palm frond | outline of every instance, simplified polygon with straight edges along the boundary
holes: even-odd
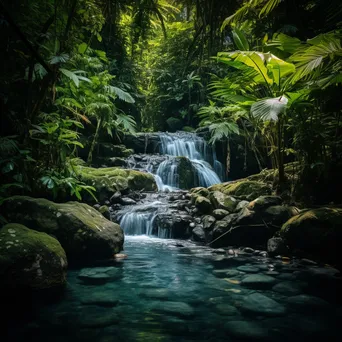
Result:
[[[254,117],[259,118],[264,121],[277,121],[278,119],[278,115],[285,110],[286,107],[288,102],[288,99],[284,95],[276,98],[264,99],[260,101],[255,102],[251,107],[251,113]]]
[[[214,123],[209,126],[209,130],[211,134],[211,139],[210,137],[209,143],[214,144],[215,142],[220,140],[224,138],[228,138],[233,134],[240,134],[239,128],[236,122],[230,121],[225,121],[218,123]]]
[[[127,92],[117,87],[109,85],[110,86],[106,86],[105,88],[108,93],[116,95],[118,98],[128,103],[135,103],[135,101],[133,97]]]

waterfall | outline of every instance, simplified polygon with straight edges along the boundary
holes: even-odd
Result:
[[[158,168],[156,174],[158,178],[158,189],[163,191],[167,188],[176,189],[180,187],[181,177],[183,176],[179,169],[180,160],[174,157],[185,157],[189,162],[188,169],[192,169],[195,176],[191,187],[200,186],[207,187],[221,182],[223,171],[222,165],[217,159],[215,150],[208,146],[208,145],[204,139],[194,133],[182,132],[175,133],[160,133],[160,153],[169,156],[169,158],[161,163]]]

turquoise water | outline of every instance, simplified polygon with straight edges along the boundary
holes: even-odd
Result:
[[[334,275],[336,270],[294,261],[290,263],[257,255],[229,256],[221,250],[215,253],[210,249],[187,242],[138,236],[126,237],[124,253],[128,255],[126,259],[94,266],[89,269],[68,271],[68,287],[57,302],[36,307],[32,317],[11,328],[11,341],[86,341],[99,342],[122,341],[238,341],[249,340],[278,341],[305,341],[312,338],[321,338],[328,341],[337,340],[338,325],[342,314],[339,294],[340,278]]]

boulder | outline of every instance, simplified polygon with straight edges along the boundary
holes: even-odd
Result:
[[[230,214],[229,213],[227,210],[221,209],[215,209],[212,214],[214,218],[216,218],[218,220],[222,219],[226,216]]]
[[[290,207],[279,205],[275,205],[277,206],[271,206],[267,208],[261,214],[265,222],[275,227],[279,227],[279,228],[275,230],[279,230],[281,226],[293,216],[293,212]]]
[[[102,207],[101,205],[98,209],[98,210],[105,218],[109,220],[111,219],[110,214],[110,212],[108,206],[104,205]]]
[[[196,226],[192,231],[192,238],[194,241],[201,242],[206,242],[206,235],[204,230],[203,227],[199,226]]]
[[[64,249],[70,262],[82,263],[90,260],[106,258],[111,258],[114,253],[118,253],[123,248],[124,236],[120,226],[106,219],[97,211],[86,204],[77,202],[55,203],[45,199],[39,198],[33,198],[25,196],[15,196],[7,199],[3,204],[8,220],[23,224],[30,228],[47,233],[57,238]]]
[[[174,238],[186,238],[190,237],[190,224],[192,221],[192,217],[186,212],[172,209],[166,210],[168,211],[158,213],[154,221],[153,230],[153,234],[158,235],[158,228],[166,230],[170,232],[169,236],[171,236]]]
[[[237,212],[243,209],[248,206],[250,202],[243,200],[239,202],[236,207],[235,210]]]
[[[157,191],[157,186],[153,175],[146,172],[142,172],[134,170],[123,169],[114,167],[102,168],[93,168],[80,165],[75,165],[75,170],[80,179],[88,185],[93,186],[97,191],[96,195],[99,201],[102,202],[110,198],[116,191],[140,190],[151,191]],[[86,197],[87,201],[88,197]]]
[[[190,190],[191,194],[194,194],[206,197],[209,197],[210,192],[209,191],[207,188],[199,187],[195,187],[197,188],[193,188]]]
[[[220,191],[224,194],[247,200],[253,200],[260,196],[266,195],[270,195],[272,191],[271,187],[265,183],[258,181],[250,181],[246,179],[236,181],[223,183],[214,185],[209,187],[209,191]]]
[[[178,182],[178,187],[181,189],[188,189],[193,187],[195,183],[195,179],[196,173],[194,168],[191,162],[187,157],[181,156],[180,157],[176,157],[175,160],[177,166]]]
[[[307,210],[289,219],[282,227],[280,233],[289,247],[292,249],[297,249],[331,263],[336,263],[337,266],[342,266],[340,255],[340,248],[342,244],[342,208],[329,208],[323,207],[318,209]]]
[[[133,149],[129,149],[124,145],[114,145],[110,143],[99,143],[98,146],[98,156],[105,157],[127,157],[134,153]]]
[[[196,208],[202,213],[204,214],[212,212],[212,205],[209,199],[206,198],[202,196],[198,196],[196,199],[195,204]]]
[[[257,211],[266,209],[267,208],[271,206],[277,206],[281,204],[283,202],[282,201],[281,197],[277,196],[261,196],[256,199],[250,202],[248,206],[249,209]]]
[[[20,287],[34,289],[44,289],[62,286],[66,283],[67,261],[65,252],[59,242],[54,238],[45,233],[32,230],[18,223],[11,223],[4,226],[0,231],[0,282],[1,286],[10,287]]]
[[[214,224],[216,221],[216,220],[213,216],[207,215],[206,215],[202,217],[202,223],[203,227],[205,230],[209,230],[213,228]]]
[[[278,237],[274,237],[270,239],[269,239],[267,243],[267,251],[270,256],[282,255],[285,256],[289,254],[289,250],[285,242],[282,238]]]
[[[250,314],[258,315],[271,316],[280,316],[286,314],[286,308],[274,300],[260,293],[253,293],[245,297],[241,305],[241,310],[246,312]]]
[[[237,206],[238,202],[234,197],[227,195],[219,191],[215,191],[210,194],[210,199],[214,207],[214,208],[227,210],[229,212],[233,212]]]
[[[267,289],[272,288],[272,287],[277,281],[276,279],[270,276],[262,274],[254,274],[246,276],[242,281],[240,285],[255,289]]]

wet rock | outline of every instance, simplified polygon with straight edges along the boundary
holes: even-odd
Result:
[[[140,293],[141,296],[150,298],[159,299],[165,299],[165,300],[171,297],[171,293],[168,289],[162,288],[158,288],[154,289],[147,289]]]
[[[237,205],[235,209],[236,212],[238,212],[248,206],[250,202],[248,201],[243,200],[241,201],[240,201]]]
[[[84,308],[78,312],[79,316],[79,320],[76,324],[83,328],[92,329],[102,328],[117,324],[118,324],[120,320],[120,316],[114,311],[107,309],[100,310],[96,307],[89,306]]]
[[[120,302],[121,301],[116,298],[114,298],[115,293],[111,291],[100,291],[102,292],[97,292],[89,294],[86,298],[81,298],[81,303],[84,305],[95,305],[105,307],[112,307],[117,306]]]
[[[275,285],[272,289],[275,293],[276,292],[286,295],[296,295],[301,293],[302,291],[302,287],[298,284],[292,281],[285,281],[287,282],[282,282]]]
[[[227,210],[221,209],[216,209],[214,210],[212,215],[218,220],[222,219],[226,216],[230,214],[229,213]]]
[[[264,328],[259,324],[256,322],[247,321],[243,320],[244,321],[233,321],[227,322],[224,326],[225,331],[230,335],[234,336],[236,338],[245,340],[245,339],[249,340],[250,339],[254,340],[255,339],[265,340],[268,339],[268,330]]]
[[[123,205],[133,205],[137,203],[136,201],[128,197],[123,197],[120,199],[120,203]]]
[[[271,206],[278,206],[282,204],[282,200],[281,197],[277,196],[261,196],[257,198],[249,203],[248,208],[248,209],[258,211],[264,210]]]
[[[253,248],[248,247],[244,247],[242,251],[249,254],[252,254],[256,252]]]
[[[116,191],[110,198],[110,202],[113,204],[117,204],[121,202],[120,201],[122,195],[120,191]]]
[[[82,280],[84,283],[92,285],[103,284],[109,281],[117,279],[121,277],[122,276],[121,271],[120,269],[113,267],[97,267],[93,268],[85,268],[81,269],[78,275],[78,278]]]
[[[195,187],[197,188],[192,188],[190,191],[191,194],[193,194],[205,197],[209,197],[209,193],[210,194],[207,188],[201,187]]]
[[[202,196],[198,196],[196,199],[195,204],[196,208],[202,213],[204,214],[212,212],[212,206],[210,200]]]
[[[66,282],[67,260],[65,252],[59,242],[48,234],[29,229],[21,224],[11,223],[2,227],[0,231],[0,284],[5,287],[16,288],[44,289],[63,286]]]
[[[261,214],[264,220],[269,224],[275,227],[274,231],[275,231],[279,230],[282,225],[293,216],[292,212],[289,208],[289,207],[279,205],[277,206],[271,206],[269,207]]]
[[[233,212],[237,206],[238,202],[234,197],[227,195],[219,191],[215,191],[211,193],[210,194],[210,199],[214,207],[214,208],[227,210],[229,212]]]
[[[237,270],[242,272],[251,273],[258,273],[260,269],[257,267],[245,265],[237,267]]]
[[[107,205],[105,205],[101,206],[98,210],[106,219],[110,220],[111,216],[110,218],[110,213],[109,209]]]
[[[187,212],[172,209],[168,209],[167,211],[158,213],[155,219],[154,229],[160,228],[169,230],[171,233],[170,235],[174,238],[189,238],[191,234],[190,225],[193,219]]]
[[[161,312],[161,313],[173,315],[186,318],[191,317],[195,314],[195,312],[193,308],[189,305],[185,303],[181,302],[162,301],[164,302],[153,303],[151,307],[152,311]]]
[[[321,312],[330,310],[331,306],[329,303],[322,299],[318,297],[308,295],[304,294],[300,294],[302,295],[299,295],[287,298],[287,303],[293,308],[297,311],[306,312],[311,312],[312,310],[316,310]]]
[[[203,229],[208,230],[212,229],[216,220],[213,216],[207,215],[202,217],[202,221]]]
[[[241,285],[252,288],[257,289],[267,289],[272,287],[278,281],[274,278],[266,275],[258,274],[255,274],[247,276],[242,280]]]
[[[221,303],[223,304],[217,304],[215,307],[219,314],[227,316],[237,316],[239,315],[239,311],[233,306],[228,304]]]
[[[281,255],[287,255],[289,254],[289,250],[284,240],[285,239],[283,239],[279,237],[274,237],[270,239],[269,239],[267,243],[267,251],[270,256]]]
[[[206,234],[203,228],[204,227],[198,226],[192,230],[192,237],[194,241],[201,242],[205,242],[206,240]]]
[[[251,314],[259,315],[272,316],[278,316],[286,314],[286,308],[282,305],[274,300],[260,293],[253,293],[243,298],[244,299],[241,304],[241,310]]]
[[[228,278],[237,276],[241,273],[234,269],[217,269],[219,270],[214,270],[213,273],[216,277],[223,278],[228,277]]]

